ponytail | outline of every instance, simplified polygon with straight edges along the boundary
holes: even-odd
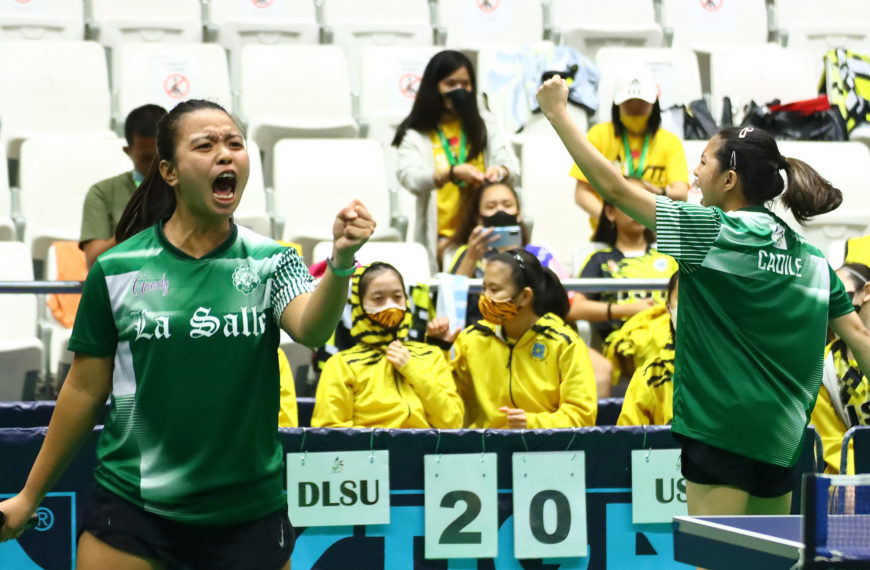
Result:
[[[722,140],[715,154],[721,170],[731,169],[735,171],[741,182],[744,196],[750,205],[761,205],[780,196],[784,205],[791,210],[796,220],[802,224],[814,216],[829,212],[838,207],[842,201],[842,193],[811,167],[802,161],[781,155],[775,140],[770,134],[756,127],[725,127],[716,135]],[[785,171],[788,182],[786,187],[780,174],[781,170]]]
[[[539,316],[549,313],[553,313],[563,319],[567,316],[570,306],[567,293],[558,276],[550,269],[542,266],[538,258],[523,249],[517,248],[494,255],[489,262],[499,261],[511,267],[511,278],[518,292],[528,286],[533,292],[532,308],[534,313]]]
[[[115,232],[115,243],[120,243],[160,221],[169,218],[174,211],[176,204],[174,189],[164,180],[159,171],[160,157],[155,157],[147,176],[133,194],[127,204],[118,222]]]
[[[842,201],[842,192],[833,186],[831,182],[822,177],[815,169],[799,159],[782,157],[781,167],[785,170],[788,182],[785,191],[780,198],[783,204],[791,210],[796,220],[802,224],[814,216],[829,212],[839,207]]]

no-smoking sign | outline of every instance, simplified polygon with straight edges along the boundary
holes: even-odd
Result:
[[[700,0],[700,4],[701,4],[703,8],[709,11],[715,11],[719,10],[722,6],[725,0]]]
[[[500,0],[475,0],[477,6],[479,10],[486,13],[490,13],[495,11],[499,8]]]
[[[168,96],[174,99],[181,99],[187,96],[190,91],[190,81],[184,75],[176,73],[168,76],[164,82],[164,90]]]
[[[419,89],[421,78],[417,73],[407,73],[402,75],[399,81],[399,88],[402,95],[410,99],[415,99]]]

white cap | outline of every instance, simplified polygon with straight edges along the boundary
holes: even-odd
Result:
[[[614,104],[619,105],[630,99],[640,99],[648,103],[654,103],[658,97],[658,86],[652,73],[647,67],[639,66],[632,66],[623,70],[616,83],[613,100]]]

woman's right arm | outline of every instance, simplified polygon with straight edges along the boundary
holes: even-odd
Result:
[[[0,503],[0,511],[5,513],[7,521],[0,531],[0,542],[21,535],[21,528],[30,516],[34,513],[46,494],[65,469],[83,443],[91,433],[97,420],[104,409],[112,388],[113,359],[109,357],[94,357],[77,353],[61,390],[44,440],[24,487],[18,495]]]
[[[546,81],[538,91],[537,98],[543,112],[561,139],[572,158],[594,188],[605,200],[614,204],[630,216],[648,228],[655,230],[656,212],[655,197],[650,193],[627,181],[615,167],[603,157],[599,151],[592,145],[567,112],[567,100],[568,88],[563,79],[557,76]]]

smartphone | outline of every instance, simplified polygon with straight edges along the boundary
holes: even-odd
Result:
[[[515,247],[522,247],[522,237],[521,228],[518,224],[511,226],[495,226],[491,227],[492,231],[492,235],[497,235],[498,239],[488,244],[490,248]]]

